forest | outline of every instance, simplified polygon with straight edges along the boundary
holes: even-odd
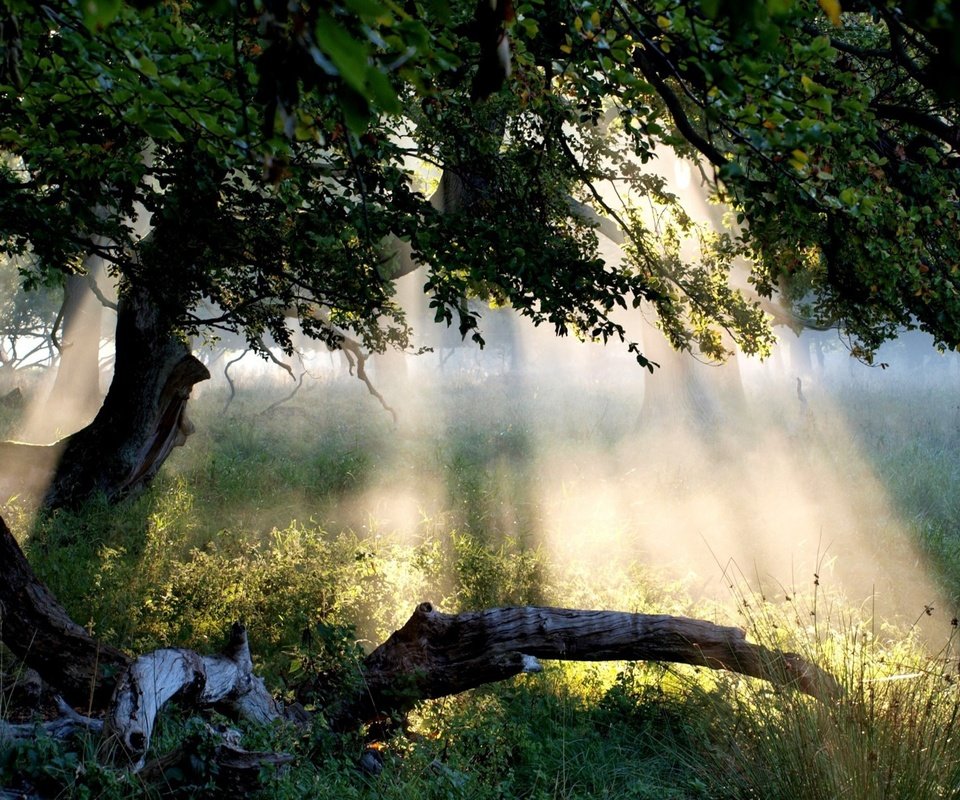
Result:
[[[957,620],[960,592],[959,346],[958,121],[960,26],[948,1],[679,0],[578,2],[311,0],[2,0],[0,25],[0,797],[579,797],[938,798],[960,794]]]

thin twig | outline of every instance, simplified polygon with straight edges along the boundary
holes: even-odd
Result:
[[[225,364],[224,369],[224,375],[230,388],[230,394],[223,408],[223,413],[225,413],[235,396],[236,392],[235,385],[229,374],[229,370],[232,365],[240,361],[246,354],[250,352],[249,348],[245,350],[238,356]]]

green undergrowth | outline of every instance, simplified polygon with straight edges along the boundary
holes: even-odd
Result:
[[[170,645],[216,652],[234,619],[247,624],[257,668],[280,697],[292,700],[307,676],[322,674],[325,680],[299,697],[321,711],[311,730],[245,727],[244,747],[294,753],[295,765],[269,778],[264,798],[926,798],[960,796],[957,670],[948,611],[935,640],[911,622],[933,610],[920,604],[906,621],[882,622],[869,601],[852,603],[830,588],[822,553],[811,553],[811,568],[776,586],[729,578],[717,552],[712,569],[723,574],[724,599],[701,592],[702,575],[661,568],[654,546],[604,550],[610,542],[638,540],[657,508],[629,493],[637,477],[666,503],[734,492],[737,475],[672,465],[656,430],[639,429],[635,394],[584,387],[563,406],[531,385],[519,396],[507,381],[454,387],[417,412],[413,401],[398,426],[355,384],[322,383],[265,414],[279,390],[243,391],[225,411],[226,394],[210,391],[191,407],[198,432],[169,462],[149,492],[115,507],[93,502],[81,511],[36,519],[14,503],[4,512],[34,566],[73,617],[99,636],[133,653]],[[545,672],[419,706],[402,730],[334,736],[323,725],[322,705],[356,680],[358,660],[404,621],[424,599],[449,612],[503,605],[538,604],[690,615],[744,628],[752,641],[802,655],[835,675],[844,691],[829,702],[728,673],[659,664],[546,664]],[[724,435],[747,439],[746,460],[763,419],[795,426],[788,440],[798,463],[877,477],[885,492],[874,534],[906,541],[928,561],[948,608],[960,585],[958,472],[950,393],[930,390],[913,405],[886,394],[838,396],[831,420],[808,421],[786,400],[775,398]],[[68,748],[40,740],[1,751],[0,786],[27,782],[45,796],[129,797],[156,791],[99,764],[92,742]],[[596,524],[576,518],[581,546],[552,536],[565,525],[553,504],[576,514],[591,500],[577,496],[575,482],[599,475],[624,496],[608,496],[618,513]],[[164,714],[154,745],[158,753],[203,730],[192,715],[172,709]],[[358,760],[373,737],[385,766],[376,779],[357,769]],[[838,439],[839,421],[855,431],[855,445]],[[819,437],[830,443],[829,460],[818,460]],[[193,794],[218,797],[214,784]],[[605,464],[599,456],[616,452],[620,461]]]

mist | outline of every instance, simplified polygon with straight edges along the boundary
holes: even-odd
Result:
[[[725,604],[742,585],[764,596],[785,598],[817,588],[869,610],[870,615],[945,629],[954,612],[916,538],[924,503],[949,503],[926,473],[928,501],[905,486],[885,454],[903,454],[911,443],[957,443],[960,357],[936,352],[928,338],[912,332],[882,348],[872,369],[853,359],[838,332],[776,330],[779,342],[767,361],[735,355],[721,366],[670,351],[650,314],[636,311],[622,321],[659,367],[651,376],[622,347],[583,342],[535,327],[509,309],[494,309],[472,299],[487,346],[481,349],[431,320],[420,270],[399,279],[396,292],[416,333],[410,352],[370,356],[366,366],[372,384],[397,420],[356,377],[341,355],[298,335],[292,358],[275,349],[273,362],[246,352],[239,338],[197,345],[213,377],[194,388],[196,402],[216,405],[221,416],[241,418],[245,397],[271,397],[269,423],[311,441],[310,415],[344,413],[329,397],[348,397],[353,410],[340,424],[381,427],[379,462],[373,477],[321,505],[310,495],[278,497],[273,507],[237,510],[243,525],[269,527],[295,519],[316,519],[326,527],[416,541],[452,524],[495,545],[508,540],[543,551],[575,584],[613,601],[641,569],[675,582],[695,600]],[[55,389],[52,370],[32,391],[33,402],[16,436],[27,441],[51,441],[89,422],[109,382],[109,325],[91,292],[74,319],[99,333],[99,366],[74,374],[75,383]],[[659,166],[692,216],[715,225],[722,215],[707,203],[689,165],[665,158]],[[212,443],[201,429],[170,461],[174,473]],[[468,488],[458,484],[464,460],[480,475]],[[616,261],[620,251],[607,243],[606,257]],[[71,329],[66,344],[85,337]],[[257,415],[238,424],[261,424]],[[914,452],[918,466],[929,454]]]
[[[956,441],[960,358],[938,354],[924,337],[912,334],[885,347],[877,356],[886,367],[868,367],[852,359],[836,333],[780,333],[781,341],[768,361],[739,357],[724,366],[706,365],[686,355],[667,361],[650,376],[622,349],[558,338],[503,309],[485,310],[481,324],[489,342],[483,350],[431,330],[433,352],[370,357],[370,379],[397,414],[396,423],[333,353],[306,350],[291,368],[306,372],[301,388],[261,419],[297,439],[316,436],[309,419],[328,412],[348,437],[352,428],[378,428],[378,462],[369,476],[322,506],[309,496],[283,498],[243,515],[243,525],[264,525],[277,514],[316,521],[329,531],[349,529],[366,536],[417,542],[450,528],[470,533],[495,548],[504,542],[541,551],[567,578],[572,603],[584,592],[614,604],[640,572],[651,573],[693,599],[728,607],[742,588],[776,600],[816,590],[877,617],[940,636],[954,613],[916,539],[923,502],[950,503],[949,497],[937,497],[935,479],[918,501],[915,488],[903,486],[904,465],[892,460],[912,451],[919,467],[928,455],[921,447],[938,442],[947,449]],[[227,414],[242,413],[244,398],[284,400],[297,386],[278,366],[247,356],[230,369],[237,396]],[[199,387],[202,403],[225,395],[222,370],[213,366],[213,380]],[[646,343],[661,334],[638,318]],[[186,448],[204,446],[202,429]],[[927,470],[916,482],[931,480]]]

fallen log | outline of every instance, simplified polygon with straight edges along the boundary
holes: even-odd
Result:
[[[841,690],[833,677],[797,654],[779,652],[748,642],[742,630],[684,617],[620,612],[537,607],[499,608],[453,615],[436,611],[430,603],[421,603],[404,626],[393,634],[362,662],[362,691],[328,715],[335,729],[352,729],[367,721],[407,711],[419,701],[456,694],[481,685],[540,670],[539,659],[593,661],[616,660],[672,662],[732,671],[798,690],[825,701],[839,696]],[[136,659],[119,680],[104,727],[104,736],[117,742],[138,770],[143,767],[158,714],[165,703],[176,696],[188,707],[216,707],[227,714],[262,723],[285,718],[284,710],[253,671],[247,635],[243,626],[235,623],[227,649],[220,655],[203,656],[186,649],[161,649]]]
[[[246,630],[240,623],[234,623],[227,648],[220,655],[202,656],[191,650],[166,648],[140,657],[131,664],[118,683],[106,721],[104,733],[108,740],[115,740],[138,769],[143,766],[156,719],[163,705],[173,697],[179,697],[187,706],[204,707],[213,706],[229,714],[259,723],[266,723],[283,717],[282,708],[268,691],[262,679],[254,674]]]
[[[684,617],[621,612],[537,607],[499,608],[453,615],[439,612],[429,603],[420,604],[409,620],[363,661],[363,690],[335,718],[338,724],[348,726],[351,719],[365,719],[408,710],[416,701],[452,695],[488,683],[539,670],[538,659],[589,661],[613,660],[673,662],[731,671],[790,687],[822,700],[835,698],[842,692],[835,678],[799,655],[773,650],[748,642],[742,630]]]
[[[833,677],[797,654],[781,652],[748,642],[743,631],[700,620],[662,615],[536,607],[502,608],[445,615],[428,603],[421,603],[407,622],[361,662],[362,690],[326,713],[335,729],[355,728],[365,722],[407,711],[418,701],[442,697],[540,669],[539,659],[595,661],[616,660],[676,662],[732,671],[797,689],[825,701],[840,696],[841,690]],[[190,650],[165,648],[135,659],[96,640],[74,622],[34,574],[8,528],[0,518],[0,558],[4,579],[0,581],[0,637],[7,646],[73,706],[107,710],[102,734],[118,744],[138,768],[143,767],[158,714],[166,702],[177,696],[185,706],[212,706],[234,716],[264,723],[286,717],[284,711],[254,671],[245,628],[235,624],[227,647],[220,655],[204,656]],[[235,753],[228,748],[219,752],[225,765],[233,763],[244,784],[260,766],[285,764],[287,756]],[[42,724],[54,735],[82,728],[96,733],[100,721],[78,714],[62,703],[60,720]],[[29,735],[26,727],[0,726],[8,736]],[[302,708],[299,717],[286,715],[295,724],[305,724]]]

